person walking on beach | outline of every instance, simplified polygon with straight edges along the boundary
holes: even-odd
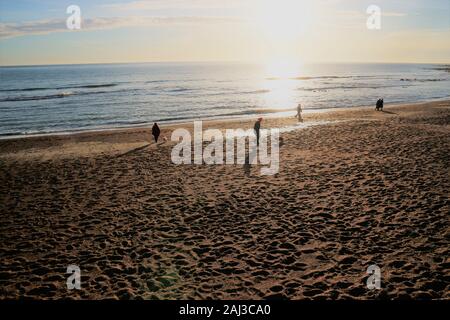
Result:
[[[259,146],[260,133],[262,118],[259,118],[255,124],[254,127],[255,132],[257,140],[257,146]]]
[[[380,110],[383,111],[384,105],[384,99],[383,97],[380,101]]]
[[[299,122],[303,122],[302,113],[302,108],[301,104],[298,104],[297,109],[297,113],[296,117],[297,117]]]
[[[378,99],[376,103],[376,111],[379,111],[381,107],[381,99]]]
[[[160,129],[157,123],[155,122],[152,128],[152,134],[154,138],[156,143],[158,142],[158,139],[160,135]]]

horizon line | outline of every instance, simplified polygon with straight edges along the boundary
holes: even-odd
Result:
[[[175,63],[187,64],[202,63],[235,63],[246,64],[263,65],[266,63],[262,61],[260,62],[243,61],[235,60],[207,60],[199,61],[201,60],[174,61],[168,60],[166,61],[144,61],[122,62],[96,62],[74,63],[63,63],[45,64],[47,63],[39,64],[21,64],[1,65],[0,63],[0,68],[27,67],[33,67],[70,66],[93,65],[109,65],[132,64],[152,64]],[[450,61],[444,62],[398,62],[394,61],[390,62],[370,61],[363,62],[361,61],[352,62],[348,61],[318,61],[314,62],[301,63],[305,65],[318,64],[417,64],[440,65],[450,65]]]

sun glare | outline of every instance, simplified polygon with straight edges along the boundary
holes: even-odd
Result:
[[[301,53],[300,49],[302,40],[311,27],[314,14],[314,8],[313,1],[293,0],[259,0],[257,6],[255,6],[256,21],[259,27],[260,36],[264,39],[265,49],[265,54],[266,72],[268,77],[289,78],[298,76]]]
[[[265,72],[267,77],[265,80],[264,85],[268,92],[264,97],[266,104],[271,106],[271,108],[278,108],[283,109],[293,107],[296,102],[296,89],[298,85],[297,81],[293,80],[293,78],[298,77],[301,71],[301,65],[293,61],[284,59],[276,59],[266,64]]]
[[[272,40],[295,40],[303,33],[307,31],[310,22],[312,18],[312,8],[311,1],[293,0],[261,0],[258,4],[258,19],[264,33],[268,37]]]
[[[299,76],[300,66],[298,62],[292,60],[280,58],[278,59],[274,59],[266,64],[266,74],[268,78],[285,79],[283,80],[290,79],[294,78]]]

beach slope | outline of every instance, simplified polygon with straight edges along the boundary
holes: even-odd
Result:
[[[440,101],[402,106],[386,106],[385,112],[375,112],[372,107],[306,114],[305,121],[332,121],[327,124],[283,133],[283,144],[280,150],[280,172],[273,176],[260,176],[259,166],[225,165],[173,165],[170,156],[174,143],[169,141],[172,130],[183,125],[162,127],[163,141],[157,145],[150,143],[150,129],[134,129],[5,140],[0,140],[0,282],[0,298],[81,299],[113,298],[174,299],[252,299],[275,298],[303,299],[307,298],[356,299],[393,298],[450,299],[450,226],[449,221],[450,101]],[[67,290],[68,265],[78,265],[81,270],[81,290]],[[366,285],[367,267],[377,265],[381,273],[381,289],[369,290]],[[249,120],[208,122],[206,128],[253,128]],[[277,118],[263,121],[265,127],[282,127],[296,124],[295,119]]]

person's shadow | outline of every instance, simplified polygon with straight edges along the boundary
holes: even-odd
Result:
[[[383,113],[391,114],[398,115],[397,113],[389,111],[382,110]]]
[[[252,165],[251,165],[253,158],[251,161],[249,153],[246,153],[244,167],[243,165],[244,173],[245,175],[249,177],[251,174],[251,169]],[[283,137],[280,137],[279,140],[279,147],[281,148],[285,143]],[[254,157],[257,155],[255,154],[251,155]]]
[[[150,146],[152,145],[150,143],[145,145],[144,146],[133,149],[119,155],[116,157],[123,157],[137,152],[145,149]]]
[[[244,173],[246,176],[250,176],[251,172],[251,167],[249,155],[247,152],[245,159],[245,162],[243,167],[244,169]]]
[[[246,152],[245,161],[243,168],[244,168],[244,173],[246,176],[250,176],[251,175],[251,171],[252,163],[254,163],[257,156],[257,151],[259,149],[254,150]],[[259,148],[258,146],[257,148]]]

